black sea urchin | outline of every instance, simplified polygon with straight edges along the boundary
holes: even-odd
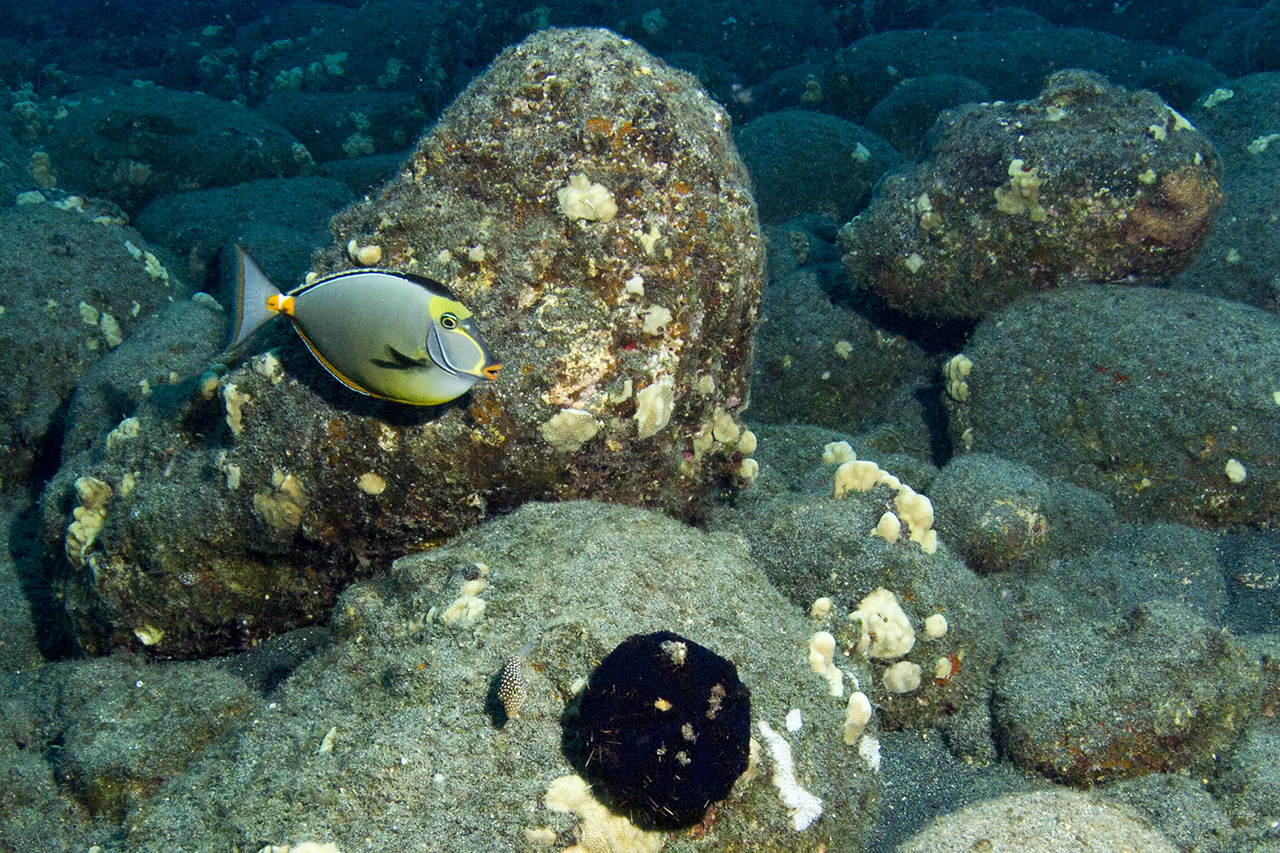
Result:
[[[612,808],[628,815],[634,823],[648,828],[675,829],[699,822],[711,804],[724,798],[748,763],[750,732],[750,692],[739,679],[733,663],[698,644],[668,631],[629,637],[602,660],[566,721],[564,748],[583,777],[590,782]]]

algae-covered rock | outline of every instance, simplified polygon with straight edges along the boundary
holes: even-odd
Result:
[[[895,509],[894,492],[884,483],[865,492],[851,491],[843,497],[785,492],[766,498],[769,482],[729,507],[720,509],[710,518],[713,527],[738,533],[750,542],[753,556],[773,583],[796,606],[814,613],[813,630],[827,630],[836,637],[839,660],[867,666],[874,678],[861,687],[872,699],[884,729],[941,730],[955,755],[987,762],[994,757],[989,706],[996,664],[1006,645],[995,595],[942,542],[932,554],[907,538],[907,524],[903,522],[900,539],[892,542],[872,533],[884,513]],[[874,649],[857,649],[861,629],[849,617],[869,594],[881,587],[893,593],[914,630],[915,641],[906,652],[877,657]],[[900,692],[890,689],[887,671],[900,663],[919,668],[921,679],[917,688]],[[925,619],[941,613],[947,627],[935,637],[925,629]],[[830,489],[833,466],[827,466],[825,488]],[[771,475],[773,465],[762,469],[761,480]],[[902,469],[904,477],[920,485],[919,479]]]
[[[1127,616],[1104,625],[1075,621],[1031,631],[1014,643],[998,669],[993,708],[1008,753],[1019,766],[1072,785],[1089,786],[1107,780],[1134,778],[1153,772],[1212,773],[1219,756],[1225,754],[1248,719],[1261,691],[1259,660],[1229,634],[1177,604],[1155,599],[1135,609]]]
[[[151,402],[138,412],[139,437],[63,468],[45,493],[46,540],[56,554],[69,541],[64,589],[74,629],[88,651],[141,643],[160,655],[185,656],[230,650],[285,629],[325,619],[337,593],[380,557],[420,548],[526,500],[590,497],[658,507],[683,518],[694,515],[710,490],[735,483],[751,439],[735,417],[746,397],[750,342],[760,299],[763,259],[747,175],[732,147],[727,118],[690,77],[604,30],[547,30],[502,54],[445,113],[401,172],[379,195],[334,220],[339,247],[320,258],[325,270],[349,263],[347,244],[381,247],[381,264],[443,281],[475,312],[487,341],[505,365],[500,377],[448,406],[426,409],[371,403],[340,386],[316,365],[298,340],[189,387],[188,400]],[[89,476],[112,490],[99,508],[85,504],[74,485]],[[150,625],[165,633],[149,645],[136,631]],[[98,525],[89,544],[68,526]]]
[[[64,104],[66,114],[50,124],[38,141],[47,152],[48,171],[61,187],[108,198],[134,214],[160,194],[221,186],[252,179],[306,175],[315,166],[305,146],[289,133],[238,103],[228,103],[198,92],[178,92],[147,84],[86,90]]]
[[[0,350],[6,355],[0,370],[0,452],[0,481],[6,489],[26,483],[76,384],[98,363],[174,297],[185,295],[185,287],[170,275],[136,231],[111,222],[97,222],[86,212],[43,203],[0,209],[0,231],[5,234],[6,248],[0,259],[0,279],[6,283],[0,306]]]
[[[110,830],[95,830],[90,811],[71,797],[55,777],[49,758],[58,752],[44,736],[49,708],[52,703],[51,688],[43,688],[33,676],[34,668],[21,672],[6,668],[0,683],[6,694],[0,702],[0,779],[5,795],[0,802],[0,836],[11,849],[35,850],[56,847],[71,849],[84,846],[86,838],[105,842]]]
[[[14,138],[7,127],[0,131],[0,197],[6,206],[21,193],[38,189],[40,185],[30,167],[33,163],[28,147]],[[34,165],[41,163],[42,159],[37,155]]]
[[[1204,853],[1224,853],[1232,848],[1233,825],[1225,807],[1209,792],[1209,781],[1176,774],[1151,774],[1140,778],[1117,783],[1107,787],[1107,796],[1135,808],[1182,851],[1195,850]]]
[[[531,838],[559,851],[595,829],[550,808],[549,783],[574,772],[563,751],[565,712],[602,658],[630,635],[672,629],[732,661],[750,693],[752,735],[764,747],[757,723],[765,721],[789,741],[798,783],[823,801],[820,819],[798,832],[776,788],[768,752],[696,826],[655,836],[669,853],[752,849],[760,851],[863,851],[883,790],[873,747],[844,744],[845,705],[806,661],[811,625],[776,592],[735,535],[703,533],[654,512],[588,502],[528,505],[461,535],[439,549],[397,560],[388,576],[350,588],[336,603],[332,646],[302,665],[272,698],[271,709],[164,789],[131,823],[131,851],[230,849],[321,838],[344,850],[399,851],[420,845],[467,853],[530,850]],[[498,717],[492,698],[499,675],[516,655],[526,694],[517,716]],[[801,727],[790,731],[782,720],[798,708]],[[461,607],[460,598],[483,602],[483,606]]]
[[[931,133],[931,156],[916,167],[885,177],[869,207],[840,231],[845,267],[855,287],[873,290],[894,307],[914,316],[978,319],[1024,293],[1056,286],[1066,280],[1113,281],[1131,277],[1151,278],[1181,271],[1193,258],[1221,201],[1218,156],[1209,140],[1150,91],[1129,92],[1092,73],[1075,70],[1053,74],[1036,100],[970,105],[945,113]]]
[[[1146,287],[1100,286],[1066,289],[1022,299],[982,323],[965,347],[972,364],[966,401],[950,404],[950,430],[956,445],[998,455],[1109,496],[1122,516],[1135,520],[1174,521],[1198,526],[1273,525],[1280,516],[1280,434],[1275,427],[1280,356],[1280,320],[1273,314],[1230,301]]]

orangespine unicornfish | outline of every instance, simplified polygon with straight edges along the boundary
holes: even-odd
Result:
[[[229,349],[235,347],[278,314],[285,314],[319,363],[346,387],[366,395],[412,405],[436,405],[459,397],[480,379],[495,380],[501,367],[480,336],[472,313],[444,286],[428,279],[384,269],[355,269],[324,276],[285,293],[275,287],[243,249],[236,247],[237,266],[236,318]]]

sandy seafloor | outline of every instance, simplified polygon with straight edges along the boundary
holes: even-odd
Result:
[[[1280,851],[1280,2],[358,3],[61,1],[0,9],[0,336],[10,357],[3,371],[3,508],[0,510],[0,850],[1056,850]],[[670,221],[626,219],[682,157],[723,188],[697,204],[739,206],[764,252],[761,310],[742,339],[724,342],[724,374],[676,379],[707,397],[748,382],[750,392],[708,406],[706,424],[684,451],[687,494],[671,496],[623,462],[595,476],[610,436],[646,435],[646,421],[623,373],[602,394],[558,398],[557,376],[518,415],[554,472],[503,484],[501,458],[475,453],[478,509],[370,509],[390,483],[372,470],[327,508],[285,470],[307,457],[327,472],[397,456],[392,437],[478,414],[500,397],[481,385],[442,413],[376,404],[336,386],[286,329],[225,355],[232,244],[248,247],[278,282],[301,281],[310,268],[378,263],[342,238],[354,221],[403,236],[395,257],[430,258],[466,292],[517,249],[546,275],[502,333],[534,339],[541,324],[589,316],[570,299],[536,301],[558,268],[580,277],[583,304],[632,305],[632,329],[585,334],[582,360],[607,375],[638,349],[699,333],[682,313],[715,291],[698,288],[712,252],[680,253]],[[752,732],[762,749],[728,798],[692,827],[646,834],[606,827],[603,806],[561,806],[547,786],[573,772],[564,713],[599,660],[628,635],[671,629],[732,659],[752,694]],[[571,65],[610,52],[597,84],[621,111],[671,117],[634,129],[619,116],[569,115],[587,152],[643,176],[612,231],[597,207],[573,214],[539,165],[573,158],[517,159],[522,114],[491,117],[489,137],[450,137],[482,97],[556,98],[556,74],[531,66],[524,83],[496,95],[484,89],[490,63],[512,44]],[[452,158],[472,169],[445,224],[415,232],[417,220],[379,192]],[[689,263],[697,282],[669,307],[642,307],[645,285],[616,267],[585,272],[567,246]],[[257,447],[263,482],[239,492],[241,421],[269,400],[287,401]],[[898,650],[863,644],[848,616],[881,587],[895,594],[878,633]],[[147,569],[170,564],[182,531],[197,530],[172,587],[192,598],[159,600]],[[512,665],[527,682],[528,701],[508,720],[495,706],[498,675]],[[262,568],[254,612],[237,611],[230,564]],[[739,153],[699,140],[679,86]],[[448,485],[399,470],[383,502]],[[860,690],[875,711],[846,741],[848,695]],[[785,735],[795,763],[768,752],[759,721]],[[822,798],[812,824],[797,817],[796,785]],[[546,28],[605,27],[639,46]],[[739,239],[714,213],[696,240]],[[519,187],[521,205],[505,206],[485,176]],[[304,427],[306,406],[334,413],[327,432]],[[435,131],[437,159],[411,157],[422,135]],[[837,645],[833,665],[811,650],[828,631]],[[740,154],[754,198],[732,192]],[[342,515],[366,533],[337,542]],[[535,233],[534,223],[562,227],[566,243]],[[453,234],[458,242],[416,245],[423,233]]]

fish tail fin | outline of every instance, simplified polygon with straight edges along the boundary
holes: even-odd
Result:
[[[281,291],[273,284],[244,250],[235,246],[237,265],[235,303],[235,322],[228,350],[236,347],[279,312],[268,306],[269,297],[281,295]]]

